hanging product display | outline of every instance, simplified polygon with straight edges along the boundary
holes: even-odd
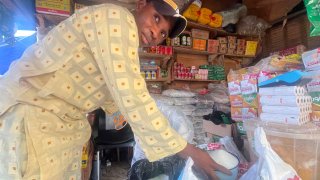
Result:
[[[310,31],[310,36],[319,36],[320,34],[320,11],[319,0],[304,0],[305,8],[306,6],[308,18],[311,24]]]

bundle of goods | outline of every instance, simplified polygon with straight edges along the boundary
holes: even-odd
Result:
[[[215,102],[214,106],[214,110],[219,111],[226,113],[230,113],[230,103],[229,98],[228,89],[225,83],[221,82],[223,83],[217,84],[209,83],[208,86],[209,93],[208,96],[210,96],[213,100]]]
[[[183,90],[168,89],[162,92],[162,96],[166,96],[170,98],[170,102],[172,102],[173,107],[179,109],[186,116],[191,119],[192,124],[194,129],[194,142],[197,144],[201,144],[206,143],[207,139],[203,130],[203,121],[202,116],[210,111],[211,113],[212,109],[213,108],[197,108],[196,104],[199,104],[199,100],[203,99],[205,98],[201,98],[197,97],[197,94],[189,91]],[[214,104],[213,100],[208,99],[206,100],[208,104]],[[199,106],[197,107],[201,106],[203,105],[197,105]],[[203,100],[202,103],[204,103]]]
[[[238,121],[243,121],[249,119],[255,119],[257,116],[258,99],[257,96],[257,82],[258,76],[255,70],[247,69],[241,69],[237,71],[230,71],[228,75],[228,86],[230,97],[229,95],[231,107],[231,116],[233,120]]]
[[[274,87],[260,88],[259,90],[261,109],[262,113],[260,115],[260,119],[263,121],[275,122],[280,123],[299,125],[303,124],[310,121],[311,106],[312,100],[310,96],[308,96],[305,87],[299,86],[282,86],[278,87]]]
[[[207,79],[210,80],[225,80],[226,78],[225,71],[223,66],[213,65],[202,65],[198,67],[200,68],[198,69],[207,69],[208,73],[208,75]]]
[[[300,69],[304,69],[302,59],[302,54],[305,48],[304,46],[301,45],[294,47],[282,50],[282,51],[275,52],[271,54],[272,55],[259,61],[255,66],[257,68],[261,70],[259,71],[272,72],[283,72]],[[305,56],[309,56],[306,53]],[[305,67],[307,68],[306,64]]]
[[[316,71],[314,76],[313,77],[312,81],[307,84],[307,86],[308,94],[311,96],[312,100],[312,107],[311,120],[315,123],[319,125],[320,125],[320,76],[319,74],[320,72]]]

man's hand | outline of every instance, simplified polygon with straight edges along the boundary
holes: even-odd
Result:
[[[220,171],[228,175],[231,175],[231,171],[222,166],[218,164],[212,159],[208,153],[190,144],[188,144],[185,149],[184,149],[178,153],[178,155],[185,159],[189,157],[190,157],[193,159],[194,163],[197,167],[201,169],[210,177],[215,180],[220,178],[216,177],[215,170]]]

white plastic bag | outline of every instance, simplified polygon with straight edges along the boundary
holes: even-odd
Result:
[[[271,147],[267,140],[266,135],[262,127],[255,128],[254,137],[254,144],[255,150],[259,158],[255,164],[239,179],[242,180],[287,180],[291,179],[296,180],[302,179],[297,175],[297,173],[289,164],[285,163]]]
[[[172,106],[168,105],[165,103],[156,101],[157,105],[159,109],[164,115],[168,120],[168,121],[172,128],[178,132],[184,139],[190,143],[193,143],[194,135],[194,129],[192,121],[176,106]],[[134,147],[134,152],[132,160],[132,165],[137,161],[141,159],[145,159],[146,157],[144,153],[139,144],[139,143],[136,143]],[[136,142],[138,142],[137,139],[136,140]]]

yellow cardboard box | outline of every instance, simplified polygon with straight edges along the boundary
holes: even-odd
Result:
[[[72,13],[72,0],[36,0],[36,12],[41,13],[47,14],[51,14],[65,16],[70,16]]]

